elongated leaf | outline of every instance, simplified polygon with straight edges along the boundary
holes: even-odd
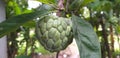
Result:
[[[73,28],[74,36],[76,40],[79,50],[80,54],[80,58],[101,58],[100,44],[99,43],[98,38],[91,25],[92,24],[90,24],[84,20],[83,21],[80,17],[73,15],[72,16]]]
[[[10,18],[5,21],[1,22],[0,25],[0,37],[1,37],[9,33],[10,32],[14,31],[15,30],[20,26],[30,21],[39,16],[39,17],[42,16],[46,15],[47,14],[52,12],[47,9],[45,9],[42,7],[43,8],[39,11],[29,13],[20,15],[13,17]]]

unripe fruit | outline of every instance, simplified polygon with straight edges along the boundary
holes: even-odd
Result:
[[[39,21],[37,22],[36,29],[36,34],[39,41],[43,46],[43,47],[51,52],[57,52],[64,49],[71,43],[73,38],[72,37],[72,33],[71,24],[72,26],[70,19],[61,17],[58,17],[53,15],[50,15],[46,16]]]

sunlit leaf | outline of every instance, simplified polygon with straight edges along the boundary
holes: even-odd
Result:
[[[37,1],[47,4],[56,4],[57,0],[37,0]]]
[[[21,14],[21,9],[18,4],[14,1],[13,4],[14,8],[13,8],[15,12],[16,16],[17,15]]]
[[[120,26],[118,25],[116,26],[115,27],[116,34],[120,34]]]

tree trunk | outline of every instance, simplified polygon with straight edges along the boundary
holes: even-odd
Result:
[[[7,37],[5,36],[1,38],[0,39],[0,58],[7,58]],[[5,19],[5,3],[3,1],[5,0],[0,0],[0,22],[4,21]],[[3,28],[1,27],[0,27],[1,30]]]

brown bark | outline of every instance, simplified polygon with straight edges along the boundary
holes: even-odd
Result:
[[[102,28],[102,35],[104,39],[104,42],[103,42],[105,46],[105,48],[107,52],[108,58],[111,58],[112,54],[111,56],[111,53],[108,41],[107,34],[108,36],[105,26],[106,28],[105,23],[105,19],[103,17],[102,15],[100,20],[102,21],[100,21]],[[104,52],[105,52],[105,51],[104,50]]]
[[[110,32],[111,44],[111,51],[114,52],[114,41],[113,32],[113,28],[111,24],[110,27]]]

